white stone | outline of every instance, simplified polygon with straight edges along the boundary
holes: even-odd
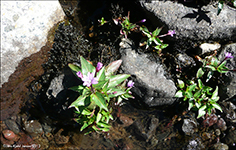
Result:
[[[23,58],[28,57],[32,54],[37,52],[46,44],[47,40],[47,36],[48,32],[55,24],[63,19],[65,15],[63,11],[59,2],[57,1],[2,1],[1,4],[1,80],[0,87],[5,82],[7,82],[9,77],[15,70],[19,63]]]
[[[222,46],[218,43],[210,44],[212,43],[204,43],[199,46],[201,48],[202,52],[202,54],[204,54],[218,49]]]

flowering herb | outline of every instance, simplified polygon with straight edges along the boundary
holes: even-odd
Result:
[[[130,35],[131,31],[133,31],[139,28],[139,25],[131,23],[130,20],[129,16],[130,12],[127,13],[129,14],[125,17],[121,18],[121,17],[117,19],[113,19],[114,23],[117,25],[121,25],[122,29],[121,27],[120,34],[125,36],[126,39],[129,33]],[[138,22],[136,23],[142,23],[146,21],[146,19],[143,19]]]
[[[225,66],[226,62],[227,59],[232,58],[233,58],[232,54],[227,52],[226,54],[225,52],[225,58],[221,62],[215,57],[211,55],[212,56],[207,56],[206,58],[202,60],[203,64],[203,65],[197,72],[197,78],[199,78],[203,76],[206,71],[208,71],[206,82],[208,82],[212,77],[214,73],[214,71],[218,71],[220,73],[225,73],[229,71],[229,69]]]
[[[101,132],[108,132],[111,126],[108,124],[110,119],[113,120],[112,114],[112,108],[109,108],[109,103],[111,99],[116,101],[116,104],[120,104],[123,99],[133,98],[130,92],[130,90],[134,84],[131,80],[125,87],[127,79],[131,75],[125,74],[114,75],[120,66],[122,62],[121,60],[115,61],[111,63],[105,68],[102,63],[98,63],[96,68],[81,56],[80,59],[81,63],[81,67],[73,64],[68,64],[74,74],[83,81],[83,85],[80,85],[72,87],[70,89],[80,93],[80,96],[68,107],[70,108],[74,107],[76,110],[77,115],[78,113],[78,118],[74,119],[77,122],[82,125],[81,130],[87,129],[87,133],[94,131]]]
[[[205,86],[200,78],[203,77],[204,73],[208,71],[206,78],[206,82],[207,82],[212,78],[214,71],[218,71],[220,73],[225,73],[229,71],[230,71],[226,66],[225,68],[226,61],[227,59],[232,58],[233,58],[232,54],[227,52],[226,54],[225,52],[225,58],[221,62],[215,57],[213,55],[205,57],[205,59],[201,60],[203,63],[203,67],[199,68],[196,74],[197,81],[198,85],[193,81],[192,81],[188,83],[184,83],[184,81],[178,79],[178,86],[180,89],[175,95],[175,97],[183,97],[184,99],[183,98],[184,101],[188,100],[189,104],[189,110],[192,109],[198,110],[198,118],[208,113],[210,115],[213,109],[217,109],[221,111],[222,112],[220,105],[216,103],[219,99],[218,93],[218,89],[217,85],[213,93],[211,91],[214,89],[208,86]]]
[[[147,40],[143,39],[144,40],[141,40],[145,42],[141,42],[140,45],[146,45],[146,50],[150,45],[151,47],[152,43],[156,43],[155,44],[153,47],[158,50],[161,50],[167,47],[169,45],[167,44],[163,44],[163,41],[158,38],[163,37],[168,35],[172,36],[176,33],[175,32],[174,30],[171,30],[166,34],[158,36],[161,30],[161,27],[160,29],[158,28],[152,32],[150,32],[145,26],[141,26],[143,27],[140,27],[140,30],[147,36]]]

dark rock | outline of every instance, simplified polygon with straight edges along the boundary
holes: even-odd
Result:
[[[205,147],[202,142],[200,138],[197,138],[189,140],[188,144],[185,149],[188,150],[200,150],[205,149]]]
[[[61,145],[65,144],[69,142],[69,136],[65,136],[60,134],[63,132],[63,129],[61,129],[55,134],[54,139],[56,143],[56,144]]]
[[[135,132],[147,141],[149,141],[149,140],[155,133],[157,126],[158,128],[159,123],[159,119],[154,117],[151,117],[151,118],[147,116],[147,117],[142,118],[135,121],[134,124],[134,125],[137,130],[135,130]]]
[[[202,123],[204,127],[209,127],[215,124],[216,122],[217,124],[218,118],[215,114],[211,114],[210,116],[208,115],[206,115],[206,117],[203,121]]]
[[[222,109],[224,112],[226,121],[234,123],[236,123],[236,114],[235,110],[236,112],[236,107],[233,103],[229,102],[223,102],[222,105],[223,105]]]
[[[222,39],[233,40],[236,36],[234,19],[231,18],[236,18],[236,14],[234,8],[224,7],[220,14],[217,16],[217,7],[214,7],[211,3],[205,6],[195,5],[191,5],[194,7],[188,7],[183,4],[171,1],[153,0],[149,2],[141,0],[139,1],[144,10],[146,10],[147,18],[151,20],[153,24],[157,26],[162,26],[158,24],[164,23],[164,29],[176,30],[176,39],[185,39],[187,38],[193,40],[203,40]]]
[[[195,62],[192,57],[188,56],[186,53],[180,54],[182,53],[176,55],[177,63],[178,64],[180,68],[184,68],[189,67],[196,65]]]
[[[42,124],[42,127],[45,133],[50,133],[52,130],[51,125],[50,127],[47,123],[43,123],[45,124]]]
[[[10,119],[9,119],[5,120],[5,122],[6,126],[16,134],[18,134],[20,131],[19,127],[16,122]]]
[[[190,135],[194,133],[196,128],[197,128],[197,123],[195,119],[184,119],[182,127],[182,130],[186,135]]]
[[[230,71],[224,74],[224,78],[223,79],[224,83],[221,85],[219,85],[219,96],[224,99],[229,98],[231,98],[236,95],[236,70],[235,72],[236,66],[236,43],[231,43],[233,44],[226,45],[221,52],[218,59],[222,61],[225,57],[225,53],[227,52],[231,53],[234,58],[231,58],[227,59],[226,67],[227,67],[232,70],[234,70],[235,71]]]
[[[228,150],[229,149],[228,145],[227,145],[223,143],[219,143],[221,142],[214,144],[214,146],[213,146],[215,150]]]
[[[214,126],[214,128],[219,129],[222,131],[225,131],[227,128],[226,123],[223,118],[220,118],[220,120],[219,118],[217,122]]]
[[[120,115],[119,119],[121,119],[119,120],[123,123],[122,126],[124,127],[131,126],[129,125],[133,124],[133,122],[134,122],[132,118],[129,117],[124,115]]]
[[[223,140],[226,141],[223,143],[226,143],[228,145],[234,145],[232,144],[236,143],[236,130],[234,129],[230,129],[228,132],[228,133]]]
[[[134,95],[136,99],[140,99],[144,101],[149,107],[155,106],[168,105],[172,104],[177,100],[174,97],[177,88],[172,80],[166,77],[167,73],[165,70],[165,66],[156,58],[154,58],[152,54],[137,53],[135,48],[133,47],[132,46],[132,42],[127,39],[122,39],[120,51],[122,56],[121,58],[123,62],[121,67],[124,72],[124,73],[131,74],[132,78],[136,85],[132,88],[132,92],[136,93]]]
[[[28,120],[30,121],[24,120],[23,123],[23,127],[24,125],[23,129],[30,135],[34,137],[39,135],[43,133],[43,130],[41,124],[36,120]]]

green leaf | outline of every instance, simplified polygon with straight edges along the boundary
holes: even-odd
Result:
[[[175,97],[179,97],[179,98],[183,97],[183,91],[179,90],[175,95]]]
[[[219,1],[218,4],[218,9],[217,14],[218,16],[223,8],[223,1]]]
[[[202,95],[201,91],[202,93],[202,90],[198,90],[194,95],[194,98],[197,99]]]
[[[227,62],[225,61],[223,62],[217,67],[217,71],[220,70],[222,70],[225,66]]]
[[[219,104],[215,103],[213,103],[212,106],[217,109],[221,111],[222,112],[223,112]]]
[[[89,105],[90,102],[87,100],[86,101],[86,96],[80,95],[82,96],[80,96],[68,107],[70,108],[71,107],[80,106],[84,106]]]
[[[97,125],[101,127],[108,128],[112,127],[110,125],[106,123],[98,122]]]
[[[71,64],[68,64],[69,67],[72,71],[75,76],[79,78],[76,74],[76,73],[80,71],[81,73],[81,68],[79,66],[69,63]]]
[[[118,74],[120,75],[115,75],[110,77],[108,87],[114,87],[121,83],[122,82],[129,77],[131,76],[128,74]]]
[[[117,71],[120,66],[122,62],[122,60],[119,60],[115,61],[109,64],[106,68],[105,75],[108,76],[112,75],[115,71]]]
[[[81,64],[82,74],[87,76],[88,72],[93,73],[97,72],[96,71],[96,68],[85,59],[81,56],[80,57]]]
[[[190,99],[189,101],[189,105],[188,110],[192,110],[191,109],[194,105],[194,99]]]
[[[86,122],[85,121],[83,125],[80,130],[81,131],[82,131],[86,128],[87,128],[89,124]]]
[[[116,88],[112,88],[107,92],[112,94],[109,94],[109,98],[111,98],[116,97],[125,93],[126,93],[126,92],[120,89]],[[115,91],[115,95],[114,93]]]
[[[191,84],[193,85],[188,86],[187,91],[190,92],[194,91],[196,87],[196,84]]]
[[[185,94],[186,97],[190,99],[191,97],[192,99],[193,95],[191,91],[186,91]]]
[[[211,99],[215,100],[216,98],[217,100],[218,94],[218,85],[212,95]]]
[[[86,115],[91,115],[93,113],[91,112],[87,109],[83,109],[81,113],[81,114]]]
[[[161,29],[157,28],[156,29],[156,30],[152,32],[152,34],[154,37],[158,36],[160,32],[162,29],[160,28]]]
[[[151,38],[151,35],[148,29],[144,26],[140,28],[143,33],[149,38]]]
[[[80,85],[78,86],[70,87],[69,89],[73,90],[74,91],[79,92],[83,90],[84,88],[84,86]]]
[[[152,43],[152,39],[150,37],[147,41],[146,50]]]
[[[99,111],[96,117],[96,123],[97,123],[101,120],[102,116],[102,115]]]
[[[212,78],[212,77],[214,73],[213,71],[209,71],[207,75],[206,83],[207,82]]]
[[[153,37],[153,41],[154,41],[156,45],[162,45],[163,44],[159,38],[157,37]]]
[[[233,4],[235,8],[236,6],[236,0],[233,0]]]
[[[161,47],[161,49],[163,49],[169,46],[167,45],[169,44],[162,44]]]
[[[204,67],[207,68],[208,68],[212,70],[212,71],[216,71],[216,68],[215,67],[211,65],[208,65]]]
[[[184,82],[182,80],[178,79],[177,78],[178,85],[182,90],[185,86]]]
[[[105,73],[105,67],[101,67],[103,68],[98,72],[97,73],[96,77],[98,78],[98,81],[102,81],[105,80],[105,76],[106,78]]]
[[[198,111],[198,117],[196,118],[199,118],[206,114],[205,108],[206,110],[207,106],[205,105],[204,105],[200,107]]]
[[[197,72],[197,73],[196,77],[199,78],[203,76],[204,74],[203,68],[199,68]]]
[[[100,107],[100,111],[102,109],[106,109],[104,110],[108,111],[108,108],[107,108],[105,100],[102,94],[98,92],[91,94],[91,97],[92,101],[93,101]]]
[[[198,81],[198,86],[201,90],[203,88],[203,84],[201,80],[199,78]]]
[[[99,90],[102,89],[106,84],[107,83],[109,82],[107,81],[99,81],[98,83],[93,85],[93,88],[97,89],[95,90]]]

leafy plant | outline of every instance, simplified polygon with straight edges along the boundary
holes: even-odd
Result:
[[[208,71],[206,82],[208,82],[212,77],[215,71],[218,71],[220,73],[225,73],[229,71],[229,69],[225,66],[227,58],[228,60],[228,58],[232,58],[234,57],[230,54],[232,53],[225,53],[225,56],[224,60],[220,62],[217,58],[213,56],[209,56],[202,60],[203,65],[202,67],[198,69],[196,77],[199,78],[203,76],[206,71]]]
[[[222,113],[222,110],[219,104],[215,103],[219,100],[218,92],[218,88],[217,86],[213,93],[211,93],[212,89],[211,87],[207,86],[204,85],[200,79],[198,79],[198,84],[192,82],[192,84],[188,85],[183,82],[183,81],[178,79],[178,85],[181,89],[176,93],[175,97],[184,97],[184,101],[188,100],[189,104],[188,110],[189,110],[193,109],[198,110],[198,118],[206,114],[206,112],[210,115],[212,111],[213,108],[215,108],[221,111]]]
[[[129,33],[130,35],[131,31],[135,31],[134,30],[139,28],[139,25],[131,23],[130,21],[129,14],[130,14],[128,11],[128,16],[126,17],[122,17],[124,18],[119,17],[118,19],[113,19],[113,20],[116,25],[121,25],[122,29],[121,27],[120,34],[121,34],[125,36],[126,39]],[[146,19],[142,19],[144,20],[139,21],[139,23],[142,23],[146,21]]]
[[[72,87],[70,89],[80,93],[80,95],[68,108],[74,107],[76,110],[77,115],[78,113],[78,118],[74,119],[77,122],[82,125],[81,130],[82,131],[88,127],[88,134],[92,131],[103,132],[108,132],[110,127],[109,122],[110,119],[113,120],[112,114],[112,108],[109,108],[109,103],[111,99],[116,101],[117,106],[123,99],[133,98],[130,91],[134,83],[131,81],[128,82],[127,87],[126,84],[127,78],[131,76],[127,74],[123,74],[115,75],[114,74],[120,66],[123,60],[118,60],[111,63],[106,67],[103,67],[103,64],[99,62],[96,68],[90,63],[81,56],[80,59],[81,67],[73,64],[68,65],[76,76],[83,81],[83,85],[80,85]]]
[[[142,45],[146,45],[146,49],[150,46],[151,46],[154,41],[155,45],[154,48],[158,50],[160,50],[165,48],[169,45],[167,44],[163,44],[163,41],[158,38],[163,37],[169,35],[173,36],[174,33],[175,35],[175,31],[171,31],[171,29],[167,34],[159,36],[158,36],[161,30],[161,27],[160,29],[158,28],[152,32],[148,32],[150,31],[144,26],[140,27],[140,29],[142,32],[143,33],[147,36],[148,39],[142,43],[140,44]]]
[[[103,16],[100,21],[99,19],[98,22],[99,22],[101,26],[108,22],[108,21],[105,20]]]
[[[226,66],[225,68],[226,60],[229,58],[233,58],[232,54],[227,52],[226,54],[225,52],[225,58],[220,62],[217,58],[213,56],[209,56],[202,60],[203,64],[203,66],[202,67],[198,69],[196,76],[197,80],[197,84],[192,81],[188,83],[183,83],[185,82],[179,79],[178,80],[178,86],[180,89],[175,95],[175,97],[183,98],[184,101],[188,100],[189,104],[188,110],[192,109],[197,110],[198,110],[198,118],[206,114],[207,112],[210,116],[212,109],[217,109],[221,111],[222,112],[220,105],[216,103],[219,99],[218,92],[218,87],[217,85],[213,93],[211,92],[213,88],[204,85],[200,78],[204,75],[205,71],[208,70],[209,72],[208,71],[206,82],[210,80],[213,75],[214,71],[218,71],[220,73],[225,73],[230,70]]]

